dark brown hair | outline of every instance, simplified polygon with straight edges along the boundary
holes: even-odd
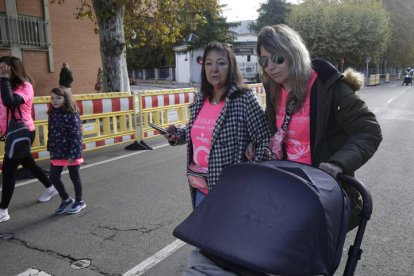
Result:
[[[211,96],[213,90],[213,86],[208,82],[206,75],[205,66],[206,58],[209,52],[213,51],[217,51],[225,54],[229,63],[229,67],[226,84],[226,91],[223,95],[223,99],[228,95],[228,90],[233,83],[243,88],[243,79],[237,64],[235,56],[231,48],[228,44],[216,42],[210,42],[205,48],[202,60],[201,81],[200,90],[204,98]]]
[[[73,98],[72,94],[68,88],[64,87],[56,87],[51,90],[50,93],[52,93],[56,95],[64,97],[64,103],[62,107],[60,108],[67,112],[74,113],[80,112],[79,111],[79,109],[74,98]],[[48,111],[46,112],[50,115],[53,109],[53,105],[50,105]]]
[[[13,56],[4,56],[0,58],[0,62],[2,62],[6,64],[11,67],[11,72],[10,79],[11,87],[13,91],[16,90],[17,87],[21,85],[25,82],[30,82],[34,87],[34,82],[33,80],[28,73],[27,73],[23,63],[22,60],[17,57]]]

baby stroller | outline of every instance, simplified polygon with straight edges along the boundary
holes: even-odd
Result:
[[[200,249],[203,254],[211,259],[217,264],[226,264],[225,269],[245,269],[249,273],[239,273],[246,275],[333,275],[340,262],[351,210],[349,205],[348,198],[338,182],[333,177],[321,170],[304,164],[289,161],[273,160],[258,164],[246,163],[230,166],[224,170],[216,186],[194,211],[179,225],[174,230],[174,236]],[[360,222],[354,243],[350,249],[344,275],[353,275],[362,251],[360,247],[367,222],[372,212],[372,198],[362,183],[349,176],[339,175],[338,180],[347,182],[361,193],[363,204]]]

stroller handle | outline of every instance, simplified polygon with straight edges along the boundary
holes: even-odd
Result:
[[[363,201],[363,205],[362,209],[361,216],[369,220],[373,211],[373,204],[372,197],[370,193],[363,183],[354,178],[354,177],[340,173],[340,174],[337,175],[337,180],[341,182],[345,182],[356,189],[361,195]]]
[[[373,209],[373,204],[371,195],[363,183],[350,176],[342,174],[337,174],[337,180],[345,182],[351,186],[358,190],[361,195],[363,203],[361,214],[361,221],[359,226],[355,237],[354,244],[350,246],[347,262],[345,267],[344,276],[353,276],[357,265],[358,260],[361,258],[362,251],[361,246],[362,239],[365,231],[366,225],[371,216]]]

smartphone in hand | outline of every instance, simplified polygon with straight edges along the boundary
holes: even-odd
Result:
[[[159,126],[150,122],[149,121],[149,126],[150,126],[155,129],[159,131],[160,133],[164,135],[166,134],[177,135],[174,133],[168,132],[166,129]]]

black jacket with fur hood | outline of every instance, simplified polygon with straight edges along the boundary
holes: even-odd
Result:
[[[341,166],[345,174],[353,175],[355,171],[368,161],[376,151],[382,139],[381,128],[374,115],[368,108],[365,102],[358,97],[355,92],[359,90],[363,87],[363,76],[359,73],[351,69],[347,69],[344,73],[340,73],[333,65],[326,61],[321,59],[312,60],[312,65],[318,76],[311,89],[310,110],[311,147],[312,165],[317,166],[322,162],[331,162]],[[270,91],[266,88],[266,99],[267,105],[266,110],[270,131],[273,136],[276,132],[275,104],[271,99]]]

